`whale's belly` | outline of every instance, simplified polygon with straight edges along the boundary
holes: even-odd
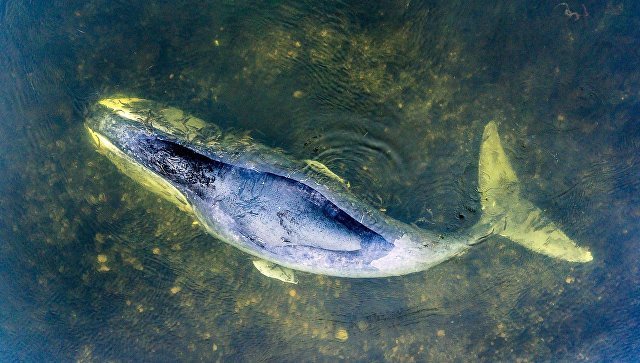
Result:
[[[153,171],[165,177],[185,193],[199,210],[199,214],[210,224],[218,235],[239,237],[243,248],[257,255],[288,264],[301,264],[307,266],[321,265],[325,267],[367,269],[370,262],[385,255],[394,246],[380,235],[337,206],[321,193],[300,181],[273,173],[254,170],[219,161],[172,142],[155,138],[143,138],[130,143],[131,153],[146,161],[147,166]]]

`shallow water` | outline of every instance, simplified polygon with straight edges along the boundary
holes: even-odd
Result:
[[[603,360],[632,360],[640,352],[640,248],[640,3],[633,1],[591,1],[567,4],[572,16],[554,2],[513,1],[495,4],[463,1],[328,3],[310,2],[193,2],[45,1],[29,3],[0,1],[0,243],[0,361],[294,361]],[[487,121],[497,120],[505,149],[523,183],[525,194],[595,255],[592,263],[572,264],[534,254],[505,239],[494,236],[464,254],[422,273],[381,279],[343,279],[299,273],[300,284],[290,286],[257,273],[247,255],[206,234],[193,219],[130,180],[94,150],[82,126],[86,109],[100,97],[117,92],[164,101],[227,129],[249,133],[255,139],[299,158],[319,160],[348,181],[357,196],[399,220],[444,233],[472,225],[478,219],[477,168],[481,132]]]

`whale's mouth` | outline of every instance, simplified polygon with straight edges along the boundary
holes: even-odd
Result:
[[[162,184],[172,185],[173,188],[163,187],[163,194],[169,189],[179,189],[181,195],[187,191],[192,191],[201,196],[203,190],[214,183],[216,171],[223,169],[225,164],[204,155],[196,149],[183,145],[181,140],[158,129],[150,121],[145,119],[139,114],[124,107],[125,103],[108,99],[99,102],[101,106],[106,106],[110,111],[106,114],[100,114],[96,119],[87,121],[85,126],[99,152],[109,157],[116,166],[130,176],[133,168],[136,176],[132,178],[147,187],[150,179]],[[172,190],[170,194],[177,194]]]
[[[179,209],[188,212],[193,212],[191,205],[182,191],[177,188],[168,180],[164,177],[154,172],[136,157],[124,151],[107,137],[93,128],[92,122],[86,122],[85,127],[98,152],[104,155],[123,173],[150,191],[177,205]]]
[[[175,142],[159,137],[142,134],[136,138],[130,140],[125,146],[125,152],[153,172],[164,178],[179,188],[193,192],[203,199],[208,189],[214,188],[215,177],[224,170],[229,169],[229,165],[217,160],[208,157],[192,149]]]

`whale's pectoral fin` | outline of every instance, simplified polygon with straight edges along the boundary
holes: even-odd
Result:
[[[293,270],[276,264],[265,260],[253,260],[253,264],[259,272],[268,277],[276,279],[284,282],[289,283],[297,284],[298,281]]]
[[[304,160],[308,167],[312,169],[312,170],[329,178],[337,181],[344,185],[346,188],[350,188],[350,183],[343,178],[336,174],[325,165],[319,161],[306,159],[308,160]]]
[[[480,153],[479,166],[479,188],[483,215],[478,225],[486,230],[508,238],[530,250],[552,257],[573,262],[587,262],[592,260],[592,254],[586,249],[579,246],[570,238],[552,221],[546,217],[541,209],[522,197],[519,181],[502,147],[495,122],[491,121],[485,126]]]

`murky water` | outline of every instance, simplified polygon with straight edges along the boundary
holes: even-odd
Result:
[[[288,2],[195,2],[45,1],[28,3],[4,0],[0,6],[0,361],[329,361],[606,360],[632,360],[640,351],[640,196],[640,3],[635,1],[535,2],[521,0],[490,4],[480,1],[393,1],[352,3]],[[469,226],[479,219],[478,152],[483,126],[492,119],[498,121],[502,140],[529,197],[595,256],[591,264],[571,264],[533,253],[505,239],[494,236],[464,254],[424,272],[400,277],[373,279],[343,279],[299,273],[300,284],[291,286],[257,273],[247,255],[205,233],[193,218],[131,181],[95,151],[82,126],[86,109],[100,97],[117,92],[167,102],[227,129],[248,133],[255,139],[299,158],[319,160],[348,181],[356,195],[396,219],[443,233]]]

